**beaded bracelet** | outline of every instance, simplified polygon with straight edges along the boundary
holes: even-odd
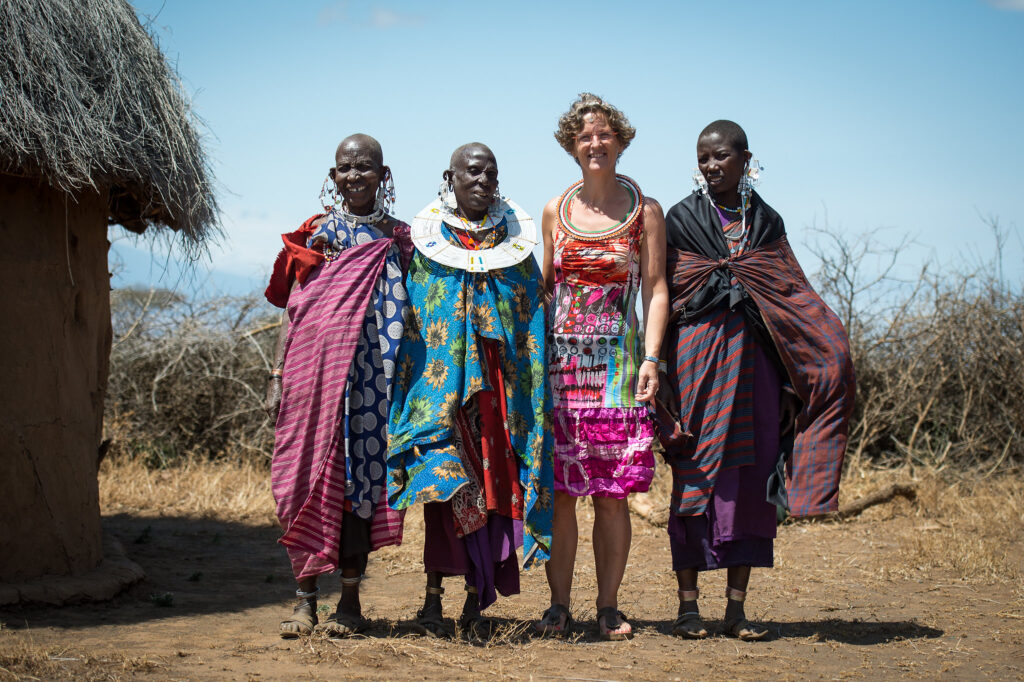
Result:
[[[272,379],[276,378],[280,379],[282,376],[282,370],[280,369],[274,369],[270,371],[269,378]]]
[[[645,355],[643,359],[645,361],[654,362],[657,366],[660,362],[657,357],[650,355]]]

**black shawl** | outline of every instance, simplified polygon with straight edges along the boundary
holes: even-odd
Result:
[[[667,261],[667,272],[672,273],[675,268],[675,250],[688,251],[710,259],[724,261],[730,254],[719,216],[706,195],[694,192],[672,207],[666,215]],[[758,342],[785,378],[786,371],[756,304],[738,281],[734,285],[727,264],[714,271],[706,284],[685,302],[673,294],[671,302],[673,319],[680,318],[685,321],[696,320],[720,306],[724,306],[741,312]],[[749,230],[748,250],[775,241],[786,234],[783,218],[754,192],[747,211]]]

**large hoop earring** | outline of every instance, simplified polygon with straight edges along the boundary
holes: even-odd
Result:
[[[385,214],[391,215],[396,199],[396,194],[392,175],[389,169],[383,178],[378,188],[375,201],[375,211],[381,211]]]
[[[318,199],[326,212],[329,213],[340,204],[340,199],[337,193],[337,188],[329,173],[324,182]]]
[[[758,184],[760,177],[760,171],[764,169],[756,159],[752,158],[745,164],[744,170],[739,182],[738,189],[742,201],[744,205],[748,204],[754,188]]]
[[[438,196],[440,200],[442,210],[454,214],[457,209],[457,202],[454,196],[453,188],[449,180],[445,179],[441,184],[438,191]]]
[[[695,185],[694,190],[698,195],[708,195],[708,186],[706,180],[698,167],[693,172],[692,178]]]

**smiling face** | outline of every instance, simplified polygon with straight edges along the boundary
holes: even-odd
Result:
[[[373,209],[377,190],[388,168],[383,165],[379,145],[373,144],[372,138],[361,136],[353,136],[341,142],[336,153],[336,165],[331,170],[332,176],[340,194],[343,198],[348,211],[357,215],[368,215]]]
[[[623,148],[618,136],[608,123],[606,118],[602,113],[590,112],[583,116],[584,127],[576,136],[575,151],[574,156],[583,170],[600,170],[614,167]]]
[[[710,193],[717,199],[725,201],[738,198],[737,188],[751,155],[750,151],[737,149],[733,143],[718,133],[713,132],[698,139],[697,154],[698,167],[707,182]]]
[[[472,144],[459,149],[452,159],[450,170],[445,172],[445,178],[451,182],[459,211],[468,220],[480,220],[485,216],[497,190],[498,184],[498,170],[495,158],[490,149],[481,144]]]

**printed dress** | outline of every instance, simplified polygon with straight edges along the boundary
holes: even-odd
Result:
[[[636,184],[624,176],[618,176],[619,182],[632,194],[632,205],[626,220],[601,232],[583,232],[571,225],[571,202],[582,186],[582,181],[567,189],[559,201],[557,225],[553,235],[554,291],[548,320],[548,371],[553,399],[555,490],[576,496],[593,495],[622,498],[630,493],[647,491],[653,475],[653,428],[644,405],[635,401],[636,384],[642,346],[635,304],[640,284],[640,246],[644,235],[642,194]]]

